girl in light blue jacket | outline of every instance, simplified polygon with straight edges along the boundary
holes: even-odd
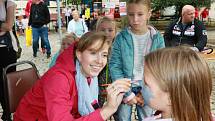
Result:
[[[114,81],[122,79],[127,80],[132,80],[132,86],[131,90],[124,95],[124,98],[122,103],[118,109],[117,113],[120,121],[131,121],[131,112],[132,106],[130,105],[136,104],[138,117],[139,121],[142,121],[146,117],[152,115],[152,109],[147,106],[147,98],[150,94],[145,87],[143,82],[144,76],[144,56],[149,53],[160,48],[165,48],[164,40],[161,34],[152,26],[148,25],[148,21],[151,15],[151,8],[150,4],[151,4],[150,0],[146,1],[147,0],[128,0],[127,5],[127,14],[129,26],[121,31],[116,37],[113,44],[109,63],[110,73],[112,80]]]

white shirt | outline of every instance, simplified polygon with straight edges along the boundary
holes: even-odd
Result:
[[[88,26],[87,28],[86,24],[83,19],[79,18],[78,21],[76,21],[73,19],[69,22],[67,30],[68,33],[73,33],[78,37],[80,38],[84,33],[88,32]],[[79,26],[79,28],[83,28],[83,30],[84,30],[82,34],[80,36],[77,32],[77,28],[78,30],[77,26]]]
[[[6,19],[6,15],[5,4],[5,0],[2,0],[0,3],[0,21],[5,21]],[[10,6],[15,6],[16,5],[14,1],[12,0],[7,0],[7,8],[12,7]],[[5,32],[0,32],[0,36],[5,34]]]
[[[65,8],[64,10],[65,14],[65,16],[70,16],[71,14],[71,9],[67,8],[69,9]]]
[[[22,26],[23,24],[22,29],[24,29],[28,27],[28,19],[26,18],[25,20],[23,17],[22,22]]]
[[[6,20],[6,16],[5,5],[5,0],[2,1],[4,2],[0,2],[0,19],[1,21],[5,21]],[[15,0],[7,0],[7,8],[11,6],[15,6],[16,5],[14,1]]]

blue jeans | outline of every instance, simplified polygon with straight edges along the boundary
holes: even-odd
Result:
[[[51,54],[51,49],[50,44],[48,38],[48,27],[44,27],[36,28],[32,27],[33,39],[33,47],[32,45],[33,49],[33,53],[36,55],[38,48],[39,41],[39,37],[41,37],[41,41],[43,40],[45,46],[47,51],[46,50],[47,54]]]
[[[132,110],[132,106],[131,106],[127,104],[120,104],[120,105],[117,111],[118,119],[118,121],[131,121]],[[143,119],[152,115],[153,113],[152,107],[151,109],[148,105],[144,105],[143,107],[138,105],[136,105],[137,114],[138,118],[138,121],[142,121]]]

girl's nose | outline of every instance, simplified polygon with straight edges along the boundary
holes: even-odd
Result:
[[[102,56],[100,55],[98,55],[96,60],[97,62],[97,63],[101,64],[102,62]]]
[[[134,21],[135,23],[138,19],[138,16],[136,15],[134,15]]]

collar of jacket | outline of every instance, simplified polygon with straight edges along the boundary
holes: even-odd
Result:
[[[154,35],[158,34],[159,31],[153,26],[151,25],[147,25],[147,27],[150,33],[150,38],[153,39]],[[129,26],[128,28],[122,31],[124,34],[126,32],[125,36],[126,35],[131,35],[129,34],[128,34],[128,30],[132,27]],[[123,32],[123,31],[124,31],[124,32]]]
[[[178,25],[180,23],[182,23],[182,18],[180,17],[176,23]],[[194,23],[195,19],[191,22],[187,23],[187,25],[194,25]]]
[[[56,65],[58,65],[64,70],[71,73],[76,73],[75,64],[75,60],[76,58],[75,53],[77,42],[73,42],[71,45],[60,54],[56,61]]]

